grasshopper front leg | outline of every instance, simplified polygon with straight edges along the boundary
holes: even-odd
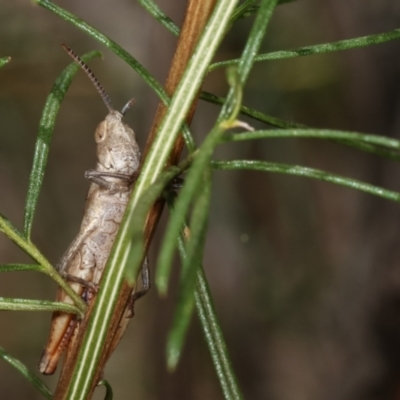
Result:
[[[99,171],[91,169],[85,172],[85,177],[93,183],[106,190],[111,194],[128,191],[130,189],[129,185],[136,179],[137,174],[130,175],[119,173],[104,171]],[[107,180],[106,178],[114,178],[114,181]]]

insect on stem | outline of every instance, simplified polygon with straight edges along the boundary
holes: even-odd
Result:
[[[134,99],[129,100],[120,113],[113,109],[108,95],[87,65],[67,46],[63,44],[64,49],[80,66],[88,76],[100,94],[110,112],[96,129],[94,137],[97,144],[97,162],[95,170],[88,170],[85,176],[91,183],[86,200],[84,214],[79,232],[66,251],[57,266],[58,270],[68,279],[75,292],[83,299],[89,303],[94,299],[119,227],[121,223],[132,189],[132,184],[137,177],[140,161],[140,150],[136,141],[134,131],[122,121],[123,115],[134,103]],[[40,361],[39,370],[45,374],[53,374],[63,353],[67,353],[67,360],[81,327],[81,321],[71,314],[63,312],[54,312],[48,340]],[[110,354],[118,343],[127,325],[126,318],[121,321],[110,348]],[[72,299],[60,288],[57,293],[56,300],[62,302],[73,304]],[[131,316],[131,305],[127,305],[124,315]],[[133,302],[140,297],[135,288],[132,296]]]

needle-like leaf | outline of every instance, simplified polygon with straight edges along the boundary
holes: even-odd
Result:
[[[49,388],[32,372],[20,361],[14,357],[13,357],[2,348],[0,346],[0,358],[1,358],[12,366],[17,370],[30,382],[37,388],[46,399],[53,399],[52,394]]]
[[[293,175],[311,178],[347,187],[361,191],[396,202],[400,202],[400,192],[392,191],[363,182],[320,170],[301,166],[270,162],[247,160],[235,160],[231,161],[212,161],[212,167],[221,170],[251,170],[267,172],[272,172],[284,174]]]
[[[38,135],[36,140],[33,163],[29,180],[29,187],[25,203],[24,220],[24,235],[29,240],[32,227],[33,220],[38,200],[42,185],[49,152],[50,143],[53,135],[56,118],[62,101],[71,83],[73,78],[80,67],[74,62],[69,65],[61,74],[55,82],[47,99],[39,125]],[[81,57],[86,62],[102,54],[98,52],[91,52]]]

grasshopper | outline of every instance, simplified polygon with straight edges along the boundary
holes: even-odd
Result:
[[[136,141],[134,131],[127,125],[122,122],[123,116],[133,103],[133,99],[129,101],[120,112],[113,109],[109,97],[99,82],[86,64],[66,45],[62,45],[68,54],[81,66],[92,82],[102,98],[109,111],[104,121],[99,124],[95,132],[95,140],[97,144],[97,164],[95,170],[88,170],[84,175],[91,183],[86,200],[83,218],[79,233],[68,248],[57,265],[58,271],[70,282],[73,289],[88,303],[92,300],[95,293],[113,244],[127,204],[132,188],[132,184],[136,177],[140,161],[140,151]],[[52,316],[51,327],[47,343],[39,363],[39,371],[46,375],[54,373],[60,358],[79,329],[79,321],[76,316],[68,313],[56,311]],[[142,271],[143,291],[132,295],[132,307],[133,300],[141,296],[149,288],[147,265]],[[59,287],[55,301],[73,304],[72,299]]]

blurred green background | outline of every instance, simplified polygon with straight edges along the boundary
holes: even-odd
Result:
[[[300,178],[249,172],[215,172],[213,184],[214,189],[204,264],[237,376],[246,399],[297,400],[400,399],[400,267],[399,263],[400,205],[356,191]],[[23,0],[0,0],[0,56],[12,56],[12,62],[0,70],[0,211],[21,229],[24,205],[38,124],[45,100],[58,74],[71,61],[59,45],[64,41],[79,54],[95,49],[104,50],[104,61],[96,59],[89,64],[119,110],[132,96],[138,100],[125,119],[135,130],[140,144],[145,143],[158,100],[131,69],[107,49],[47,11]],[[245,91],[244,104],[274,116],[318,127],[373,133],[400,138],[400,40],[373,47],[325,55],[259,63],[255,67]],[[182,359],[174,375],[166,372],[164,351],[166,336],[172,320],[176,296],[176,279],[170,289],[168,299],[160,299],[154,289],[136,305],[136,316],[105,371],[117,399],[222,399],[222,395],[196,316],[192,324]],[[88,182],[83,178],[84,171],[95,166],[94,129],[108,112],[86,76],[79,72],[69,91],[58,116],[43,189],[33,227],[33,241],[54,265],[79,229]],[[339,40],[398,28],[400,24],[400,3],[388,0],[303,0],[277,7],[262,48],[264,52]],[[332,143],[313,140],[272,140],[221,145],[216,158],[267,159],[319,168],[400,191],[400,174],[397,164]],[[63,1],[56,3],[74,13],[122,45],[163,82],[177,41],[133,1]],[[35,371],[50,325],[50,313],[4,312],[0,314],[0,345]],[[0,275],[0,296],[53,300],[56,286],[47,276],[26,272]],[[11,366],[0,360],[0,399],[40,399],[39,395]],[[237,22],[220,49],[218,59],[238,58],[252,21],[248,19]],[[191,128],[200,143],[214,122],[219,107],[200,102]],[[29,262],[29,258],[4,236],[0,236],[0,263]],[[219,69],[208,77],[204,89],[219,95],[226,94],[225,72]],[[186,1],[158,0],[158,4],[180,26]],[[153,270],[166,214],[149,253]],[[56,377],[45,378],[46,382],[54,388]],[[256,129],[266,126],[247,119]],[[103,399],[103,389],[98,390],[95,399]]]

